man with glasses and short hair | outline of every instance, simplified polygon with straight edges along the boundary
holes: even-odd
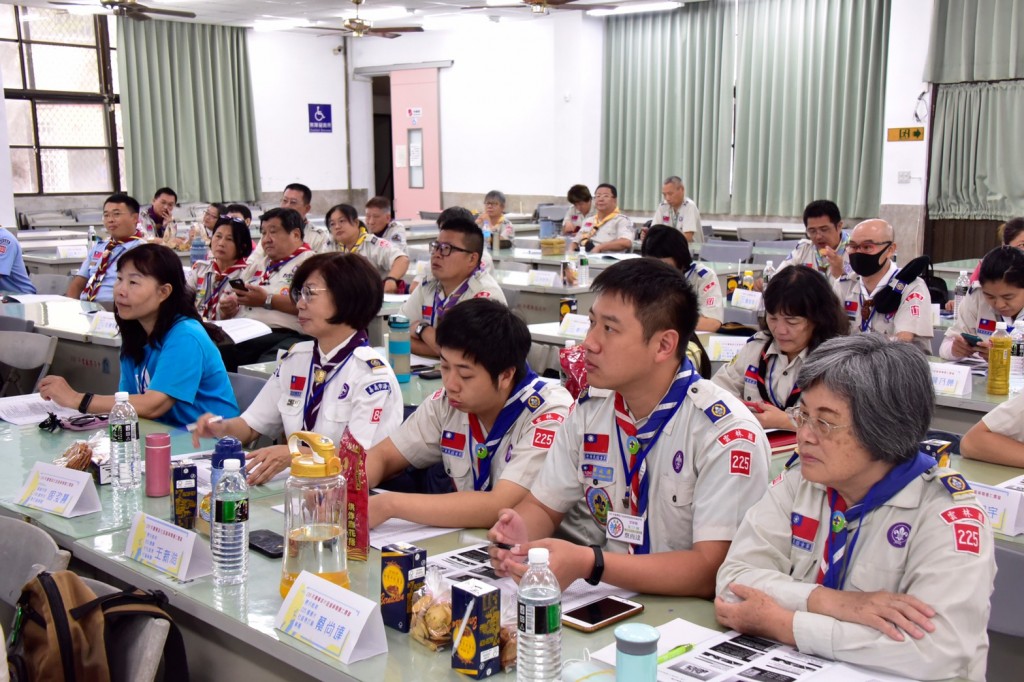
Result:
[[[113,300],[113,287],[117,277],[117,261],[123,253],[144,243],[144,239],[137,230],[140,210],[139,203],[132,197],[123,193],[117,193],[107,198],[103,207],[103,222],[109,236],[107,240],[91,246],[91,251],[69,284],[65,295],[70,298],[101,302],[110,304]]]
[[[379,238],[387,240],[394,245],[406,255],[408,255],[408,248],[406,228],[399,222],[393,219],[391,203],[386,197],[377,196],[370,199],[365,205],[365,222],[370,231]]]
[[[893,260],[897,250],[892,226],[883,220],[871,219],[858,224],[851,233],[846,249],[853,272],[833,281],[833,286],[851,322],[851,332],[874,332],[891,339],[912,343],[920,348],[926,353],[930,353],[933,333],[931,299],[927,286],[919,276],[904,284],[898,277],[900,269]],[[878,304],[883,298],[887,303],[879,310]],[[893,299],[898,296],[898,303]]]
[[[690,245],[703,243],[703,237],[701,215],[694,201],[686,196],[685,186],[681,178],[677,176],[671,176],[664,180],[662,191],[663,200],[656,209],[651,225],[668,225],[678,230],[683,234]]]
[[[173,212],[177,204],[177,194],[171,187],[162,187],[156,191],[151,204],[140,209],[138,220],[138,227],[144,237],[149,240],[166,241],[168,236],[172,238],[176,236],[176,228],[174,224]]]
[[[849,240],[849,233],[843,230],[843,223],[838,205],[829,200],[814,200],[804,208],[803,219],[807,238],[801,240],[785,260],[778,266],[778,270],[794,265],[805,265],[834,278],[838,278],[850,272],[849,260],[846,248]]]
[[[635,231],[631,219],[620,213],[617,204],[617,189],[612,184],[602,183],[595,190],[594,195],[595,215],[586,219],[573,239],[575,248],[595,253],[608,252],[627,252],[631,250]]]
[[[482,230],[472,221],[457,217],[446,221],[439,231],[437,241],[431,243],[431,275],[411,295],[402,308],[402,312],[411,322],[412,352],[422,356],[439,357],[440,351],[435,339],[435,329],[443,314],[460,301],[475,298],[491,298],[505,304],[506,300],[500,286],[492,276],[479,268],[484,247]]]

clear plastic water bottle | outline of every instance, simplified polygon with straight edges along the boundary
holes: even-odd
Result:
[[[224,472],[213,492],[213,508],[211,518],[211,550],[214,567],[214,582],[218,585],[231,585],[246,582],[248,570],[248,544],[249,492],[239,460],[231,459],[224,462]]]
[[[967,271],[961,270],[955,284],[954,293],[954,302],[953,317],[956,319],[962,303],[969,291],[970,285],[970,280]]]
[[[190,261],[192,265],[199,261],[204,260],[207,252],[207,246],[200,236],[196,234],[191,244],[190,251]]]
[[[776,271],[772,260],[767,260],[762,276],[764,285],[767,285],[772,277],[775,275]]]
[[[87,230],[87,235],[88,247],[90,250],[97,240],[96,230],[94,226],[90,225]]]
[[[411,344],[409,331],[410,327],[410,320],[403,315],[395,314],[388,318],[389,335],[387,345],[389,361],[395,373],[399,383],[407,383],[411,381],[411,369],[410,364]]]
[[[589,266],[589,255],[586,251],[581,249],[579,253],[579,264],[577,276],[577,282],[578,286],[586,287],[590,287]]]
[[[1017,394],[1024,390],[1024,321],[1017,321],[1014,325],[1011,335],[1011,351],[1010,366],[1009,389],[1011,394]]]
[[[141,484],[139,432],[139,423],[137,413],[129,401],[129,392],[115,392],[115,405],[109,415],[110,459],[111,482],[114,489],[123,490],[134,490],[139,488]]]
[[[491,251],[492,250],[491,230],[489,225],[485,223],[482,229],[484,240],[485,245],[485,249]]]
[[[531,548],[528,554],[529,567],[519,584],[517,602],[518,647],[517,652],[517,681],[555,681],[561,678],[561,592],[557,579],[548,567],[549,554],[547,548]]]

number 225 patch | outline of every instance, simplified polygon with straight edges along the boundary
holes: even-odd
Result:
[[[960,523],[953,523],[953,528],[955,535],[955,549],[957,552],[970,553],[976,555],[980,555],[980,529],[976,526],[970,524]]]
[[[730,474],[739,475],[749,477],[751,468],[751,453],[746,451],[732,450],[730,453]]]
[[[535,430],[533,440],[533,447],[540,448],[549,448],[552,446],[555,433],[551,430],[539,428]]]

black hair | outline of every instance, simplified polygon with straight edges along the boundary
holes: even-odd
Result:
[[[484,298],[466,300],[445,313],[436,330],[436,342],[443,352],[446,348],[459,351],[486,369],[496,387],[499,375],[510,367],[515,369],[513,385],[517,385],[526,375],[527,355],[531,347],[531,336],[526,323],[502,303]]]
[[[981,263],[978,278],[979,283],[983,285],[990,282],[1002,281],[1009,285],[1019,288],[1024,288],[1024,254],[1017,248],[1005,245],[997,247],[986,254]]]
[[[1024,230],[1024,217],[1015,217],[1002,224],[999,229],[999,235],[1003,245],[1008,245],[1018,237]]]
[[[122,204],[128,207],[131,213],[138,214],[140,210],[140,204],[136,199],[126,193],[116,193],[109,196],[104,200],[103,207],[110,203],[117,204]]]
[[[284,191],[292,190],[301,192],[303,197],[303,201],[306,206],[310,205],[312,198],[312,190],[307,186],[300,183],[290,183],[284,189]]]
[[[322,253],[308,258],[296,270],[290,288],[292,299],[296,300],[307,279],[316,272],[320,273],[331,295],[336,313],[327,320],[332,324],[346,324],[357,330],[366,330],[379,313],[383,303],[384,291],[383,282],[375,267],[362,255],[349,253]]]
[[[668,225],[656,225],[651,227],[641,245],[641,255],[650,258],[671,258],[675,263],[677,268],[682,271],[688,270],[693,261],[685,236],[678,230]]]
[[[810,202],[805,208],[803,214],[803,223],[806,228],[808,219],[822,216],[827,217],[833,225],[838,226],[842,219],[839,208],[833,201],[821,199]]]
[[[227,206],[225,211],[221,213],[240,213],[247,221],[251,221],[252,217],[251,210],[245,204],[237,203],[232,203]]]
[[[299,231],[300,237],[304,237],[304,221],[300,213],[294,209],[278,207],[269,210],[259,217],[261,224],[275,218],[279,219],[287,232]]]
[[[153,200],[155,200],[162,195],[168,195],[172,196],[175,200],[176,203],[178,199],[177,193],[170,187],[162,187],[155,192],[153,196]]]
[[[471,211],[461,206],[452,206],[441,211],[436,220],[439,229],[443,228],[446,223],[454,218],[458,218],[474,222],[474,217]]]
[[[688,342],[695,331],[698,318],[698,302],[694,292],[681,271],[660,261],[648,258],[640,258],[620,262],[605,269],[596,277],[591,288],[597,294],[615,294],[635,307],[635,315],[641,324],[645,342],[650,340],[656,332],[667,330],[676,330],[680,339],[676,350],[679,361],[685,357]]]
[[[483,233],[480,227],[474,221],[459,217],[448,220],[439,227],[439,231],[445,231],[459,233],[465,235],[465,248],[471,252],[476,254],[478,258],[482,258],[484,242],[483,241]]]
[[[138,320],[125,320],[119,316],[115,304],[115,318],[121,334],[121,356],[130,358],[137,364],[143,362],[145,355],[144,347],[148,343],[155,347],[160,346],[164,338],[181,316],[201,321],[195,306],[194,293],[186,284],[180,258],[173,250],[161,244],[152,243],[138,246],[123,253],[117,261],[118,272],[122,271],[127,264],[131,263],[140,274],[155,278],[159,285],[170,284],[172,288],[170,295],[160,304],[156,321],[152,333],[148,335]]]
[[[824,275],[804,265],[794,265],[780,270],[771,278],[764,291],[763,304],[767,314],[807,318],[813,329],[807,350],[812,351],[822,343],[834,337],[847,335],[849,331],[849,322],[842,303]],[[761,329],[769,336],[772,335],[763,317],[760,322]]]
[[[376,196],[367,201],[365,208],[374,208],[385,211],[389,214],[391,214],[391,202],[386,197]]]
[[[325,222],[329,225],[331,219],[331,215],[336,212],[340,212],[349,222],[357,226],[363,226],[357,211],[353,206],[346,204],[337,204],[329,209],[325,216]]]
[[[211,202],[208,206],[214,208],[217,212],[219,217],[223,215],[227,212],[227,205],[223,203],[219,202]]]
[[[231,231],[231,237],[236,249],[236,258],[246,259],[253,252],[252,239],[251,234],[248,227],[242,219],[235,218],[223,213],[218,219],[213,229],[214,235],[221,226],[229,226]]]
[[[613,198],[617,198],[617,188],[613,185],[609,183],[600,183],[595,189],[595,193],[601,189],[601,188],[605,188],[609,189],[613,197]]]
[[[592,195],[587,185],[577,184],[569,188],[567,195],[567,200],[572,204],[592,201]]]

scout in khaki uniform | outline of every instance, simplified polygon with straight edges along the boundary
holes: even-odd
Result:
[[[947,331],[940,350],[940,356],[946,359],[956,359],[969,356],[977,352],[987,358],[988,340],[995,331],[997,321],[1007,322],[1007,332],[1012,332],[1016,325],[1024,324],[1024,252],[1012,246],[1001,246],[989,252],[982,261],[978,275],[979,288],[975,288],[964,299],[958,310],[953,324]],[[963,333],[975,334],[983,340],[978,346],[970,346],[961,335]]]
[[[681,232],[689,244],[699,244],[704,242],[701,215],[694,201],[686,196],[685,186],[681,178],[677,176],[671,176],[664,181],[662,191],[663,200],[656,208],[651,225],[667,225]]]
[[[684,272],[686,281],[693,289],[698,299],[699,315],[696,330],[706,332],[717,332],[724,321],[724,311],[725,299],[716,273],[704,263],[694,263],[686,239],[681,232],[667,225],[654,225],[647,233],[641,247],[641,254],[646,257],[656,258],[671,265]]]
[[[333,249],[343,252],[359,254],[371,262],[380,274],[384,282],[385,293],[405,293],[405,284],[403,278],[408,270],[409,259],[406,254],[386,240],[371,234],[360,222],[355,208],[346,204],[338,204],[327,211],[326,220],[333,238]]]
[[[851,272],[848,255],[846,248],[850,235],[843,229],[843,223],[838,206],[830,200],[815,200],[806,206],[803,215],[803,221],[807,238],[800,240],[795,248],[779,266],[778,270],[795,265],[805,265],[833,278],[838,278]]]
[[[371,199],[367,202],[365,209],[365,219],[367,227],[375,236],[388,241],[404,254],[408,256],[408,246],[406,229],[403,224],[393,219],[390,202],[387,198],[378,196]]]
[[[619,212],[617,205],[617,189],[612,185],[605,183],[597,186],[594,196],[595,215],[585,220],[573,239],[576,248],[596,253],[609,252],[627,252],[631,250],[635,231],[631,219]]]
[[[697,309],[695,297],[678,270],[649,258],[621,262],[603,271],[593,283],[597,295],[590,312],[591,326],[585,342],[590,393],[581,397],[559,434],[530,494],[512,510],[505,510],[489,534],[490,540],[514,546],[511,550],[492,548],[492,562],[499,574],[520,575],[526,568],[521,562],[530,547],[543,546],[551,551],[553,569],[564,587],[581,577],[594,585],[601,581],[647,594],[708,595],[713,591],[714,575],[747,509],[762,495],[767,482],[768,452],[766,435],[740,401],[697,375],[685,356],[681,341],[693,334]],[[557,529],[575,542],[550,539]]]
[[[395,517],[435,526],[466,527],[490,527],[497,519],[499,510],[517,504],[529,491],[572,404],[572,396],[558,383],[540,379],[525,363],[531,340],[525,324],[500,302],[476,298],[456,307],[445,316],[437,331],[444,388],[434,392],[392,436],[367,453],[367,480],[372,487],[412,465],[422,469],[442,462],[457,491],[439,498],[396,492],[372,497],[370,503],[371,527]]]
[[[567,198],[570,206],[563,220],[562,229],[562,235],[574,235],[580,230],[586,220],[595,215],[596,209],[593,205],[593,197],[586,185],[578,184],[572,186],[567,193]]]
[[[993,538],[986,514],[961,474],[941,467],[917,446],[928,430],[934,408],[930,372],[925,357],[907,346],[871,334],[835,338],[821,345],[800,371],[801,405],[790,410],[798,427],[800,465],[780,475],[746,517],[718,574],[716,612],[722,626],[796,646],[801,652],[927,681],[955,677],[984,681],[988,646],[987,627],[995,570]]]
[[[963,436],[960,445],[960,453],[965,457],[1024,469],[1024,392],[1004,402],[988,413]]]

